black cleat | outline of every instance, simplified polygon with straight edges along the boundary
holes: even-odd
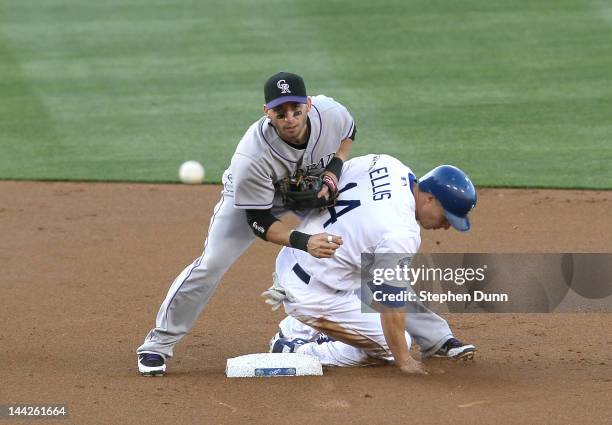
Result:
[[[469,360],[473,359],[474,354],[476,350],[475,346],[471,344],[466,344],[460,341],[455,338],[451,337],[446,341],[440,349],[433,354],[433,357],[451,359],[460,359]]]

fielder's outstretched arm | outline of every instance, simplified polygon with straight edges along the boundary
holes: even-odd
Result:
[[[325,233],[310,235],[290,229],[287,225],[274,216],[270,210],[246,210],[248,222],[255,235],[264,240],[277,244],[303,250],[317,258],[328,258],[333,256],[336,250],[342,243],[342,237]]]

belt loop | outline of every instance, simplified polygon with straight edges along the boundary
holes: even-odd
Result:
[[[292,270],[305,284],[309,285],[311,276],[297,263],[293,266]]]

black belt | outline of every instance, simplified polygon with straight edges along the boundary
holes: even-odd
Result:
[[[297,262],[293,267],[292,269],[295,274],[306,284],[308,285],[310,282],[311,277]]]

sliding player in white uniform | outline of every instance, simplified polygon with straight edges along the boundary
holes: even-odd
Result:
[[[405,253],[410,258],[417,253],[420,245],[420,227],[427,229],[448,229],[451,225],[462,232],[469,229],[468,212],[476,205],[476,191],[469,178],[459,169],[446,165],[435,168],[417,182],[411,170],[396,159],[387,155],[367,155],[352,159],[344,164],[339,186],[340,195],[335,207],[323,212],[310,212],[297,230],[306,233],[326,232],[343,235],[343,243],[332,258],[318,259],[292,248],[283,248],[278,255],[276,265],[276,285],[263,294],[269,304],[278,305],[280,293],[285,293],[284,306],[289,316],[280,323],[281,332],[271,340],[271,352],[297,352],[317,356],[324,365],[355,366],[393,358],[402,371],[409,373],[425,373],[424,366],[409,355],[410,337],[404,327],[425,313],[406,314],[404,308],[392,308],[384,314],[363,313],[361,300],[356,292],[361,288],[361,253],[372,254],[374,258],[372,268],[394,268],[397,264],[397,254]],[[436,344],[440,349],[440,356],[457,358],[474,355],[475,346],[457,341],[446,324],[446,333]],[[322,334],[333,338],[331,342],[316,341]],[[392,307],[400,307],[397,303],[383,304]],[[430,311],[424,316],[435,315]]]

